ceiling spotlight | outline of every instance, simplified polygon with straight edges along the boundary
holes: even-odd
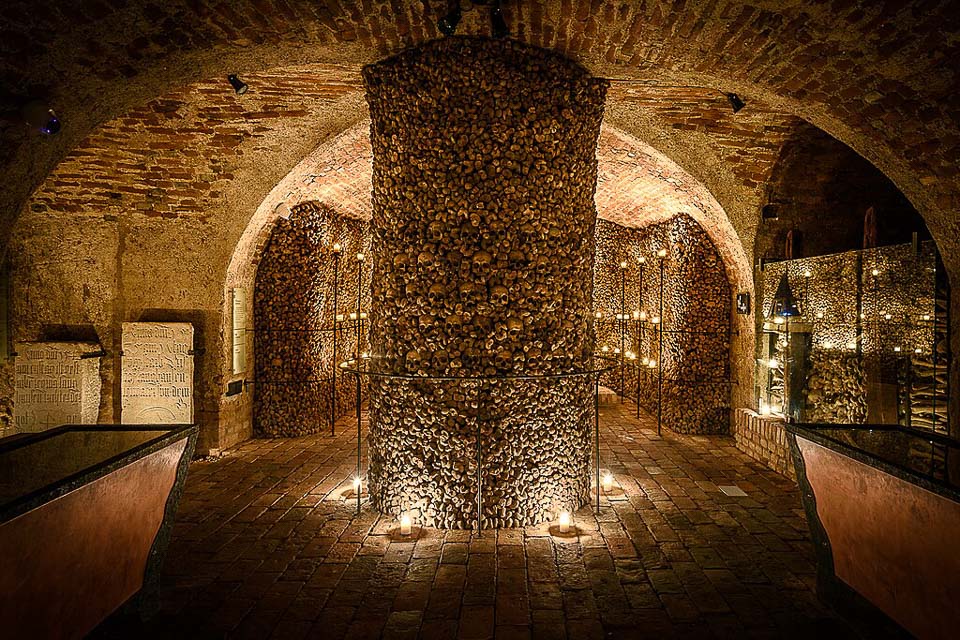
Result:
[[[21,107],[21,115],[24,121],[32,128],[37,130],[46,135],[53,135],[59,132],[61,128],[61,122],[53,110],[44,100],[32,100]]]
[[[503,38],[509,36],[510,32],[503,15],[500,1],[498,0],[492,8],[490,16],[491,20],[492,36],[495,38]]]
[[[743,109],[747,104],[735,93],[727,93],[726,96],[731,106],[734,113],[736,113]]]
[[[439,30],[446,36],[452,36],[456,31],[459,22],[461,18],[461,12],[459,0],[452,0],[449,5],[449,10],[446,16],[440,19],[438,23]]]
[[[227,76],[228,81],[235,91],[237,95],[241,95],[245,94],[248,90],[248,86],[244,81],[240,80],[237,74],[231,74]]]

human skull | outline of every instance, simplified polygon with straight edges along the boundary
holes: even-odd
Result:
[[[428,225],[427,236],[431,242],[439,242],[443,239],[444,233],[444,226],[442,222],[438,221],[433,221]]]
[[[428,291],[428,299],[432,306],[439,305],[445,295],[445,289],[441,284],[437,283],[431,285]]]
[[[507,328],[510,338],[514,340],[518,338],[523,328],[523,324],[521,320],[515,317],[509,317],[506,324]]]
[[[475,253],[472,260],[473,264],[473,270],[476,275],[481,278],[487,278],[490,274],[492,266],[492,256],[487,252],[482,250]]]
[[[418,256],[417,262],[419,267],[426,269],[428,269],[433,266],[434,262],[434,257],[432,253],[427,251],[421,251]]]
[[[501,285],[494,285],[490,290],[490,302],[495,305],[506,306],[508,302],[508,292],[507,288]]]

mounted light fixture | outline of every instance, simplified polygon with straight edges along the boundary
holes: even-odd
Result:
[[[788,280],[786,272],[784,272],[778,285],[773,301],[772,314],[778,317],[785,318],[800,315],[799,309]]]
[[[491,22],[492,36],[495,38],[503,38],[510,35],[510,31],[507,25],[503,14],[500,0],[496,0],[491,10],[490,16]]]
[[[731,106],[734,113],[737,113],[745,107],[746,103],[735,93],[725,93],[726,96]]]
[[[32,100],[23,105],[20,111],[21,116],[26,123],[33,129],[35,129],[46,135],[54,135],[60,131],[61,127],[61,122],[53,110],[44,100]]]
[[[240,79],[237,74],[231,74],[227,76],[228,81],[235,91],[237,95],[242,95],[246,93],[249,88],[247,84]]]
[[[451,36],[455,33],[461,17],[461,12],[459,0],[452,0],[448,5],[448,13],[438,21],[438,28],[440,32],[447,36]]]

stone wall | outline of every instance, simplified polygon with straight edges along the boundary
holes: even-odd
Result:
[[[357,350],[357,321],[350,316],[357,311],[358,283],[357,252],[363,252],[369,257],[369,239],[366,222],[340,216],[329,206],[316,203],[304,203],[293,208],[288,219],[280,219],[275,226],[258,266],[254,293],[255,433],[268,436],[291,436],[330,431],[334,355],[333,351],[334,303],[334,266],[338,263],[337,313],[344,320],[337,323],[337,361],[348,360]],[[337,372],[337,417],[353,410],[356,397],[355,378]],[[370,261],[366,256],[360,289],[362,313],[369,312]],[[343,247],[339,261],[335,261],[332,246],[337,242]],[[365,326],[361,332],[361,352],[368,350]]]
[[[607,355],[619,358],[623,331],[623,351],[633,355],[622,372],[626,396],[636,398],[638,371],[641,406],[656,413],[658,368],[663,367],[663,420],[666,427],[682,433],[728,433],[730,420],[730,343],[732,294],[725,267],[716,249],[700,226],[687,215],[678,215],[670,221],[638,229],[630,229],[602,220],[597,223],[594,307],[601,317],[595,319],[598,348],[608,347]],[[659,249],[666,249],[664,260],[663,316],[658,327],[651,321],[660,314],[660,292]],[[621,387],[620,367],[603,376],[603,384],[619,391]],[[642,311],[648,317],[644,323],[634,320],[634,311]],[[659,353],[659,328],[663,330],[663,354]],[[646,360],[655,360],[656,368],[646,368]],[[625,322],[616,318],[622,312],[630,318]],[[641,280],[640,257],[645,259]],[[621,291],[625,294],[621,311]]]
[[[590,366],[593,340],[590,322],[597,167],[595,154],[606,84],[560,56],[513,42],[449,37],[365,68],[364,75],[372,120],[374,273],[371,339],[375,367],[387,373],[442,376],[556,374]],[[371,381],[370,485],[374,504],[385,513],[410,512],[421,524],[468,528],[477,524],[477,490],[482,487],[483,526],[522,526],[542,521],[560,509],[577,509],[589,497],[589,456],[592,421],[591,380],[576,378],[544,382],[492,381],[485,383]]]
[[[751,457],[774,470],[795,480],[796,474],[786,437],[783,419],[759,415],[752,410],[740,408],[735,411],[732,429],[736,447]]]

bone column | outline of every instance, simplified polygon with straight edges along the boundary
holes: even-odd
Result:
[[[560,55],[514,42],[447,37],[364,68],[364,79],[370,111],[373,154],[373,269],[370,341],[377,369],[394,373],[443,376],[553,374],[589,368],[593,345],[591,308],[597,165],[595,155],[607,84]],[[482,488],[483,527],[528,525],[562,509],[574,510],[588,499],[593,385],[588,377],[547,381],[409,382],[378,378],[370,381],[370,488],[375,507],[388,514],[408,513],[425,526],[468,528],[477,526],[477,487]]]

